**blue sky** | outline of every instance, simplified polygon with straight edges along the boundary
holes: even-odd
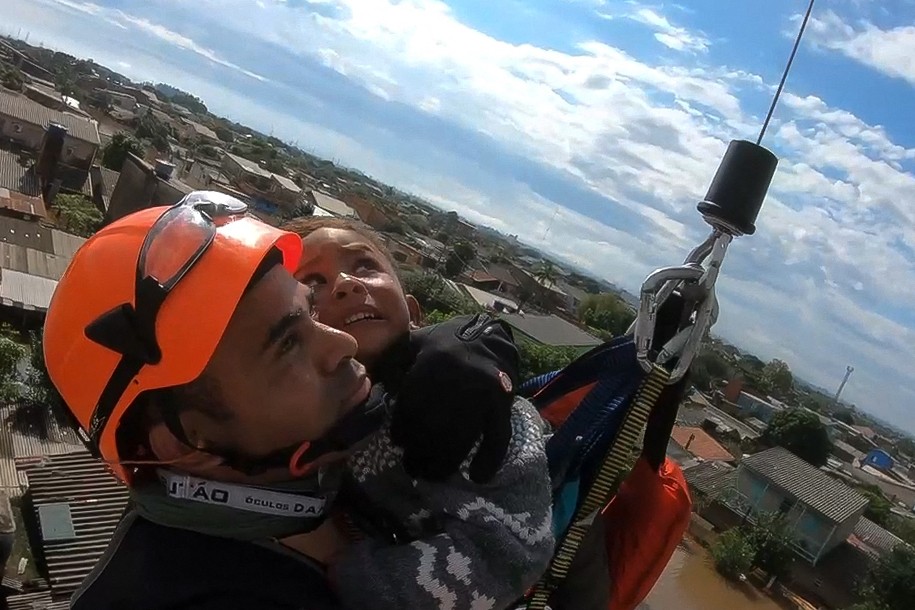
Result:
[[[592,0],[402,0],[107,0],[4,0],[4,32],[97,61],[136,79],[167,82],[199,95],[212,110],[343,163],[548,250],[634,292],[651,268],[678,262],[707,229],[695,212],[730,138],[755,139],[807,1],[727,2],[712,0],[651,3]],[[732,247],[719,284],[722,312],[716,332],[765,358],[782,357],[801,377],[829,389],[837,386],[848,363],[856,368],[844,396],[861,407],[915,433],[915,308],[915,121],[915,5],[914,1],[820,0],[765,143],[782,159],[754,236],[739,239]]]

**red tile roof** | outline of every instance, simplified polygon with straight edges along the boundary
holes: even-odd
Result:
[[[682,447],[693,455],[707,461],[734,461],[735,457],[724,447],[702,429],[697,427],[674,426],[672,433],[672,438]],[[694,437],[690,443],[690,436]],[[688,449],[685,448],[689,444]]]

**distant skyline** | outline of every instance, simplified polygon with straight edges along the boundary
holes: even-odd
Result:
[[[730,139],[755,139],[807,4],[806,0],[652,3],[593,0],[194,0],[98,0],[4,0],[2,32],[98,62],[137,81],[165,82],[200,96],[212,111],[351,167],[553,253],[634,293],[652,268],[677,263],[707,231],[694,206],[704,194]],[[856,367],[842,398],[915,434],[915,306],[915,130],[911,116],[915,101],[915,0],[819,2],[764,144],[781,158],[756,234],[734,242],[718,283],[722,314],[713,332],[765,359],[782,358],[800,378],[834,392],[849,364]]]

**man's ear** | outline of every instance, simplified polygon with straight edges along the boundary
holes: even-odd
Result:
[[[408,308],[411,326],[418,327],[422,320],[422,309],[417,299],[413,296],[408,294],[405,298]]]
[[[192,474],[205,477],[211,472],[222,465],[222,458],[204,451],[195,449],[180,441],[168,428],[165,424],[160,422],[152,425],[149,431],[149,447],[157,460],[167,464],[180,464],[180,468]]]

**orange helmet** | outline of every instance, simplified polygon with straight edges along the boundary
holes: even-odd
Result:
[[[197,191],[171,207],[152,208],[131,214],[101,229],[78,250],[58,284],[48,310],[44,330],[44,354],[49,376],[88,438],[90,448],[112,467],[118,477],[127,482],[131,474],[120,462],[115,437],[117,426],[130,406],[142,392],[184,384],[196,380],[210,360],[244,292],[261,263],[274,247],[282,253],[284,267],[294,272],[302,252],[301,240],[294,234],[282,231],[245,215],[246,205],[222,193]]]

